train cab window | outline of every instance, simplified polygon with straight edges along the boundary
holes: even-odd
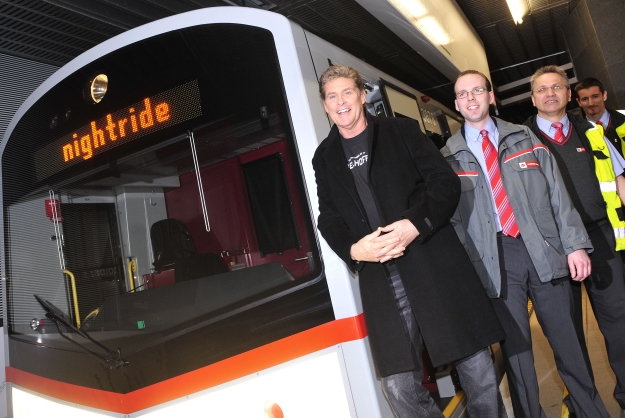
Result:
[[[305,301],[291,296],[322,280],[320,259],[294,136],[271,35],[257,28],[237,29],[217,24],[218,28],[192,28],[119,53],[143,64],[156,56],[146,51],[168,51],[189,56],[153,62],[153,66],[171,67],[171,79],[162,87],[144,86],[158,79],[134,75],[137,93],[119,92],[116,99],[115,80],[140,72],[123,68],[119,56],[98,63],[109,71],[109,109],[98,113],[96,108],[63,132],[30,126],[24,117],[3,155],[3,183],[6,274],[9,294],[8,323],[12,339],[73,351],[80,350],[59,332],[71,334],[70,340],[80,339],[72,329],[58,329],[44,314],[55,309],[71,325],[108,347],[120,347],[126,359],[143,355],[155,347],[176,345],[195,346],[206,364],[332,319],[329,299],[326,287]],[[187,103],[184,96],[157,111],[159,93],[191,81],[197,85],[193,100],[200,96],[201,112],[160,130],[139,131],[150,110],[154,125],[158,117],[175,117],[176,103]],[[120,138],[120,121],[124,117],[127,136],[136,122],[136,139],[112,144],[112,134]],[[74,90],[62,84],[41,102],[61,101]],[[257,336],[254,331],[281,316],[285,317],[273,325],[276,330]],[[241,70],[256,68],[254,83],[242,83]],[[213,64],[237,61],[237,67],[228,72]],[[80,161],[65,169],[69,153]],[[89,350],[98,351],[93,342],[81,341]],[[49,159],[66,158],[57,166]],[[37,135],[38,141],[19,140]],[[131,89],[131,80],[124,82],[124,89]]]

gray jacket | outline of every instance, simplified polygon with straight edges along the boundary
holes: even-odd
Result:
[[[517,221],[521,235],[541,281],[545,282],[569,275],[567,255],[578,249],[593,249],[580,217],[571,201],[556,163],[548,148],[539,141],[528,127],[513,124],[494,118],[499,132],[498,154],[502,180]],[[460,202],[451,221],[477,271],[490,298],[499,297],[501,289],[501,277],[496,236],[497,232],[491,198],[489,181],[476,159],[467,146],[461,129],[447,141],[446,146],[440,151],[461,179],[461,195]]]

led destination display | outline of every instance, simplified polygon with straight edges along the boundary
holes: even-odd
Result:
[[[189,120],[202,115],[200,95],[197,79],[156,95],[145,98],[139,102],[84,125],[75,131],[60,138],[35,152],[35,161],[37,181],[40,181],[62,170],[123,144],[173,125]]]

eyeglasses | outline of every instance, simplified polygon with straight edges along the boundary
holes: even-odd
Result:
[[[469,92],[471,93],[475,96],[480,95],[486,92],[488,90],[484,87],[475,87]],[[464,90],[457,93],[456,94],[456,98],[459,99],[463,99],[468,97],[469,91]]]
[[[541,94],[547,93],[551,88],[555,93],[556,93],[565,89],[567,89],[567,87],[559,84],[556,84],[552,86],[544,86],[538,87],[535,91],[534,89],[534,93]]]

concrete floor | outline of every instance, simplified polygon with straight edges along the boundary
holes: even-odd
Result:
[[[534,313],[532,313],[530,320],[532,331],[533,348],[540,391],[540,401],[547,418],[562,418],[562,401],[564,385],[557,372],[551,348],[543,333]],[[599,392],[612,418],[620,418],[620,408],[612,395],[616,380],[608,362],[604,339],[599,329],[587,297],[584,290],[584,325],[587,344],[595,377],[595,382]],[[515,417],[511,407],[506,379],[503,379],[501,389],[507,409],[509,418]]]

